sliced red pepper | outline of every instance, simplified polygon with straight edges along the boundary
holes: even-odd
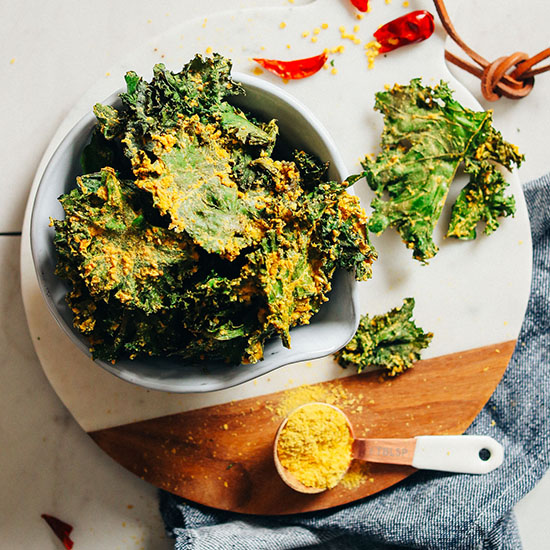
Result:
[[[319,71],[324,65],[328,58],[327,52],[323,52],[322,54],[307,58],[297,60],[287,61],[258,58],[254,58],[255,61],[267,70],[275,74],[284,79],[299,79],[308,77]]]
[[[369,0],[351,0],[352,5],[357,9],[362,12],[368,12]]]
[[[417,10],[393,20],[380,27],[374,34],[375,39],[382,45],[378,53],[388,52],[409,44],[425,40],[431,36],[434,30],[434,20],[433,16],[430,12],[423,10]]]
[[[52,530],[62,543],[67,550],[71,550],[73,547],[73,542],[69,536],[73,529],[72,526],[53,516],[46,514],[42,514],[41,516],[46,522]]]

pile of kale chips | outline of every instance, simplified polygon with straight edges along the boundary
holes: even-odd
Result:
[[[357,198],[346,192],[347,183],[327,181],[327,166],[302,150],[277,161],[273,155],[278,129],[275,121],[261,122],[228,103],[228,98],[245,91],[230,78],[231,62],[217,54],[210,58],[196,57],[176,74],[157,64],[150,84],[131,71],[126,76],[127,91],[121,94],[122,108],[98,104],[93,108],[98,122],[82,157],[83,175],[77,179],[77,186],[60,198],[66,218],[53,221],[58,258],[57,273],[72,284],[66,300],[74,313],[74,326],[88,338],[93,357],[113,362],[124,357],[178,355],[192,360],[222,359],[232,363],[253,363],[262,358],[265,340],[278,335],[289,348],[291,327],[307,323],[327,298],[335,269],[353,270],[358,280],[368,279],[375,253],[369,244],[366,218]]]

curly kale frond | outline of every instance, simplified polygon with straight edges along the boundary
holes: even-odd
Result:
[[[446,83],[442,82],[433,88],[421,85],[421,79],[413,79],[408,86],[395,85],[390,91],[377,93],[375,106],[384,116],[384,128],[381,139],[381,153],[373,160],[365,159],[363,166],[367,182],[376,195],[372,205],[374,211],[369,224],[370,230],[379,235],[388,227],[395,227],[408,247],[412,249],[414,258],[425,262],[436,254],[438,249],[431,236],[441,214],[451,184],[462,162],[470,176],[470,182],[458,199],[453,210],[448,236],[470,239],[475,237],[475,226],[480,221],[486,221],[486,234],[494,231],[499,224],[498,218],[515,213],[514,197],[503,195],[508,185],[496,167],[496,163],[508,169],[519,165],[523,159],[516,147],[504,141],[500,133],[492,128],[492,112],[476,112],[466,108],[456,101]]]
[[[371,317],[367,314],[362,316],[356,333],[350,342],[341,350],[335,354],[336,361],[344,368],[349,366],[354,367],[360,372],[369,367],[383,367],[388,376],[395,376],[412,367],[415,362],[420,359],[421,350],[427,348],[434,335],[417,326],[412,318],[415,303],[414,298],[405,298],[402,307],[392,309],[389,313]]]

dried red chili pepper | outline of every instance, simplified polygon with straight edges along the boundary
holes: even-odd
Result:
[[[369,0],[351,0],[352,5],[360,11],[363,12],[368,12]]]
[[[73,542],[69,536],[73,529],[72,526],[53,516],[46,514],[42,514],[41,516],[46,522],[55,534],[63,544],[67,550],[71,550],[73,547]]]
[[[254,58],[255,61],[267,70],[279,76],[284,79],[299,79],[308,77],[314,74],[320,70],[326,62],[328,57],[326,51],[321,54],[316,56],[297,60],[286,61],[258,58]]]
[[[417,10],[393,20],[380,27],[374,34],[375,39],[382,45],[378,53],[388,52],[409,44],[422,41],[430,37],[434,30],[434,20],[433,16],[430,12],[423,10]]]

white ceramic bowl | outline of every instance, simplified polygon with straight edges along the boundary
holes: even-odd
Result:
[[[329,301],[324,304],[308,325],[300,326],[291,330],[291,349],[284,348],[278,338],[266,342],[263,361],[252,365],[229,366],[220,362],[191,363],[180,358],[144,358],[118,361],[115,365],[98,360],[94,361],[101,367],[124,380],[152,389],[183,393],[215,391],[243,383],[287,364],[326,356],[342,348],[352,337],[357,327],[359,318],[354,274],[339,270],[335,275]],[[90,356],[87,340],[72,326],[73,315],[64,299],[69,287],[68,283],[55,275],[56,254],[53,242],[54,230],[49,227],[49,218],[62,219],[65,215],[57,198],[75,186],[75,179],[81,172],[79,160],[81,151],[87,143],[96,120],[91,111],[71,129],[52,156],[40,182],[32,209],[30,237],[33,260],[42,293],[54,318],[81,351]],[[247,95],[234,100],[239,107],[264,119],[277,118],[281,137],[290,145],[315,154],[324,161],[330,161],[330,179],[343,180],[348,175],[341,157],[328,133],[306,107],[279,87],[252,76],[234,73],[232,78],[242,84]],[[104,104],[117,104],[118,92],[104,100]]]

